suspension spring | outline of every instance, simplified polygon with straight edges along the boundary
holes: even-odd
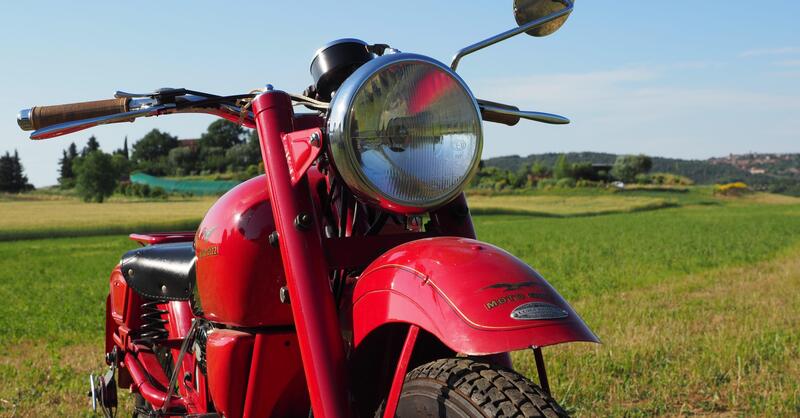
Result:
[[[165,300],[154,300],[142,304],[141,309],[142,313],[140,317],[143,323],[140,328],[139,338],[134,340],[135,343],[152,347],[154,345],[160,342],[168,337],[168,332],[166,328],[168,321],[161,317],[169,312],[157,306],[168,302]]]

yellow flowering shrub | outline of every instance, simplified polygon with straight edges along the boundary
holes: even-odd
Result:
[[[738,196],[750,191],[750,190],[746,184],[742,182],[735,182],[729,183],[720,185],[720,184],[715,185],[714,193],[727,196]]]

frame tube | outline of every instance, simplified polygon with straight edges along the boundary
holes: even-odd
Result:
[[[290,96],[280,91],[268,91],[254,98],[252,106],[260,139],[263,160],[265,164],[270,197],[276,228],[280,238],[279,246],[285,271],[295,325],[313,412],[316,417],[343,417],[349,415],[345,366],[346,362],[338,317],[331,292],[326,261],[323,251],[319,227],[312,203],[307,177],[302,178],[296,185],[292,185],[281,136],[293,131],[294,118]],[[303,213],[310,219],[306,228],[297,228],[294,221]],[[277,294],[267,296],[279,299]]]

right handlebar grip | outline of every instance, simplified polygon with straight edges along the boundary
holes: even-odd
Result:
[[[516,115],[511,115],[491,110],[491,107],[513,111],[519,111],[519,108],[514,106],[483,100],[479,100],[477,103],[487,105],[485,109],[484,106],[481,106],[481,115],[483,120],[491,122],[504,124],[510,126],[514,126],[520,121],[520,117]]]
[[[127,112],[128,106],[129,98],[116,98],[110,99],[77,103],[48,106],[37,106],[25,111],[21,112],[18,123],[23,130],[35,130],[62,123],[87,119]]]

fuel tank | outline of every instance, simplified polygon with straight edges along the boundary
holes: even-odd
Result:
[[[196,273],[196,290],[203,316],[211,321],[244,327],[291,325],[293,321],[290,306],[280,302],[279,295],[280,288],[285,285],[285,277],[279,249],[270,245],[268,237],[275,229],[271,205],[269,201],[266,176],[261,175],[237,186],[221,197],[207,213],[196,233],[195,244],[197,258]]]

